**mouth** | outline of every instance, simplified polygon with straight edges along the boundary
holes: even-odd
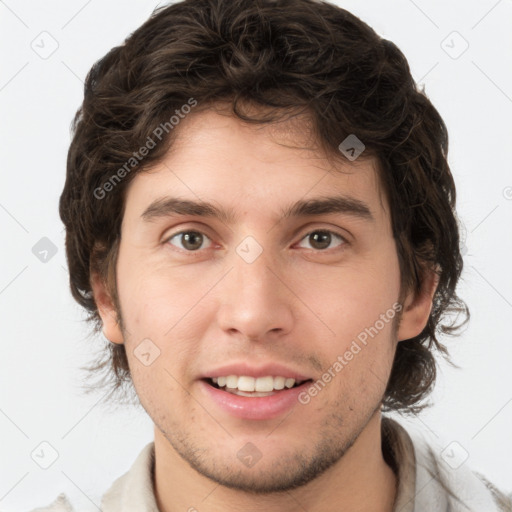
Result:
[[[290,390],[297,388],[313,381],[312,379],[302,380],[297,380],[290,378],[266,376],[266,377],[255,379],[251,377],[245,377],[227,376],[225,377],[214,377],[202,379],[205,383],[214,388],[237,396],[257,398],[264,397],[285,393]]]
[[[280,364],[271,363],[255,368],[242,362],[226,365],[221,368],[213,369],[198,378],[198,389],[207,404],[227,415],[245,420],[270,420],[287,414],[300,403],[300,398],[313,381],[310,375],[304,374]],[[301,416],[304,412],[296,412]]]

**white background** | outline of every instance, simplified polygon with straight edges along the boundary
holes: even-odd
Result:
[[[0,231],[2,241],[0,275],[1,346],[0,366],[0,511],[25,511],[51,502],[61,492],[65,492],[78,510],[95,511],[111,482],[128,469],[143,446],[153,439],[152,425],[143,411],[135,409],[110,410],[95,404],[103,397],[81,393],[82,374],[78,368],[88,362],[103,341],[88,339],[89,329],[69,293],[62,226],[58,214],[58,200],[65,180],[65,164],[72,118],[83,97],[83,81],[92,64],[147,19],[157,4],[150,1],[91,0],[45,1],[7,0],[0,2],[0,115],[1,145]],[[458,291],[469,305],[473,317],[462,337],[445,340],[460,371],[442,364],[432,408],[407,421],[423,431],[443,447],[456,440],[470,455],[466,462],[507,492],[512,490],[512,340],[509,321],[512,316],[512,274],[510,268],[512,248],[512,0],[411,1],[347,1],[336,2],[364,20],[382,36],[395,42],[407,56],[415,80],[422,85],[448,125],[450,137],[449,161],[458,187],[458,212],[465,226],[465,267]],[[29,455],[43,441],[49,442],[60,455],[54,464],[44,471]],[[56,255],[44,264],[31,251],[41,237],[48,237],[57,247]],[[59,44],[57,50],[44,60],[30,47],[45,37],[45,48],[51,48],[51,40],[45,31]],[[464,41],[452,31],[457,31],[470,47],[456,59]]]

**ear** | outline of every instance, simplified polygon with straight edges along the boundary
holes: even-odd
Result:
[[[122,333],[118,320],[118,316],[114,305],[105,283],[98,274],[93,273],[91,277],[91,285],[95,302],[103,324],[103,332],[105,336],[110,342],[123,345],[124,341]]]
[[[439,280],[439,276],[435,269],[430,269],[424,272],[422,285],[420,291],[416,293],[412,292],[405,298],[403,305],[403,311],[399,326],[397,333],[397,340],[401,341],[413,338],[421,333],[427,324],[433,303],[433,298],[437,288]]]

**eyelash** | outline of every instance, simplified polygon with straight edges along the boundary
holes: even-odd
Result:
[[[315,229],[307,233],[302,237],[300,241],[305,239],[314,233],[327,233],[339,239],[344,243],[339,247],[343,248],[343,246],[348,245],[347,239],[338,233],[334,231],[326,229],[322,229],[318,228],[320,229]],[[195,233],[200,234],[210,240],[210,237],[201,231],[192,229],[191,229],[178,232],[166,238],[164,242],[177,247],[170,242],[175,237],[189,233]],[[198,249],[194,251],[183,249],[178,248],[183,252],[192,254],[199,253],[202,249]],[[328,253],[331,249],[309,249],[318,253]]]

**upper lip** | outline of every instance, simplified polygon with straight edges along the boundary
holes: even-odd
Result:
[[[259,366],[253,366],[243,362],[241,363],[234,363],[226,365],[210,370],[202,375],[200,378],[209,378],[232,375],[241,376],[250,376],[255,378],[269,376],[281,376],[287,378],[292,378],[298,381],[304,381],[312,378],[299,372],[276,363],[270,363]]]

